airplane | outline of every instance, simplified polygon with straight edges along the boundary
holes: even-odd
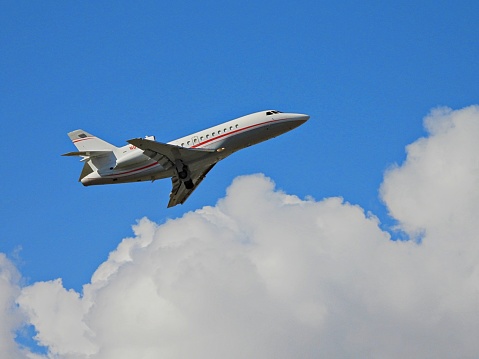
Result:
[[[215,164],[239,150],[275,137],[291,130],[306,122],[310,117],[304,114],[292,113],[284,113],[274,110],[266,110],[241,117],[166,143],[156,142],[154,136],[147,136],[143,138],[136,138],[126,141],[128,145],[117,147],[80,129],[68,133],[69,137],[79,151],[66,153],[61,156],[82,156],[81,162],[85,162],[78,181],[84,186],[149,181],[154,181],[158,179],[171,178],[172,184],[168,208],[179,204],[183,204],[202,181]]]

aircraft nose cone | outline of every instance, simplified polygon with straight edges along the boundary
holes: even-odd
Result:
[[[302,123],[307,122],[305,121],[309,120],[310,116],[305,114],[295,114],[294,120],[295,119],[296,121],[300,121]]]

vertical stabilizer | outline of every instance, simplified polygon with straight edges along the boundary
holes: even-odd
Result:
[[[99,138],[94,136],[83,130],[79,129],[68,133],[69,137],[78,150],[78,152],[71,152],[62,155],[65,156],[80,156],[84,158],[81,160],[86,162],[81,173],[79,180],[87,176],[94,171],[111,168],[115,165],[116,158],[115,153],[118,148],[115,146]]]
[[[99,138],[94,136],[83,130],[79,129],[68,133],[69,138],[70,138],[79,151],[114,151],[117,147]]]

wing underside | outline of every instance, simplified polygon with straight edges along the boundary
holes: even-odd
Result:
[[[217,151],[208,149],[191,149],[144,139],[139,138],[126,141],[142,150],[145,155],[156,161],[161,161],[164,168],[167,162],[169,166],[174,166],[178,160],[191,168],[190,174],[190,178],[193,184],[192,188],[187,188],[184,182],[180,180],[178,173],[172,176],[172,187],[168,208],[184,203],[205,177],[208,172],[213,168],[216,163],[212,155]]]
[[[194,184],[194,187],[190,189],[187,189],[183,182],[182,183],[176,175],[172,177],[172,190],[170,194],[170,199],[168,204],[168,208],[175,206],[179,204],[183,204],[202,181],[206,176],[209,171],[213,168],[215,164],[208,166],[204,171],[197,171],[191,174],[191,178]]]

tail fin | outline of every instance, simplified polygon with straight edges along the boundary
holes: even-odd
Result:
[[[85,164],[80,175],[79,182],[84,177],[99,169],[111,167],[116,158],[114,154],[117,147],[90,134],[80,129],[68,133],[69,137],[78,150],[78,152],[71,152],[63,154],[62,156],[81,156]]]
[[[80,152],[89,151],[87,152],[106,151],[114,151],[117,147],[90,134],[80,129],[68,133],[69,137]]]

